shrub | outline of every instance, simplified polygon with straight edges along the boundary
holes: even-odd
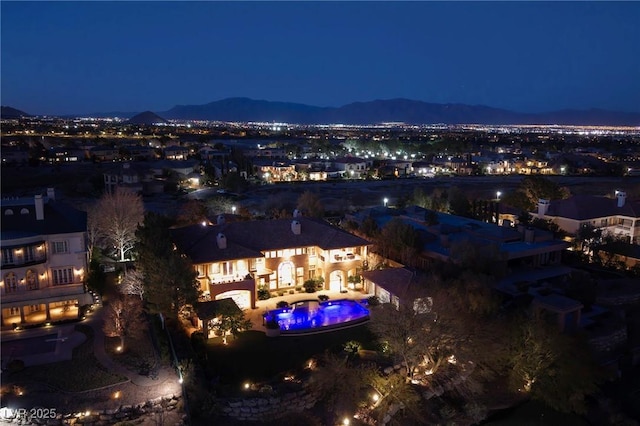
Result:
[[[289,294],[295,294],[295,292],[292,288],[290,291],[289,289]]]
[[[318,298],[320,301],[327,301],[329,298],[329,296],[327,295],[319,295]]]
[[[376,296],[371,296],[367,299],[369,307],[370,306],[376,306],[380,305],[380,301],[378,297]]]
[[[258,298],[260,300],[266,300],[270,298],[271,296],[269,291],[266,287],[262,286],[264,287],[260,287],[257,292]]]
[[[303,285],[304,288],[307,293],[313,293],[316,291],[317,287],[316,281],[312,279],[308,279],[310,280],[305,281]]]
[[[284,291],[278,291],[278,296],[284,296],[285,292],[284,294]]]
[[[303,291],[303,287],[301,286],[296,286],[295,290],[299,292],[302,292]]]
[[[276,307],[282,309],[280,308],[285,308],[289,307],[289,303],[285,301],[279,301],[278,303],[277,301]]]

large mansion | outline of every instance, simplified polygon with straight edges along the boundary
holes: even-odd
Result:
[[[585,195],[577,195],[561,200],[539,200],[536,212],[532,212],[532,216],[546,220],[552,220],[563,230],[571,234],[575,235],[582,226],[589,225],[607,232],[624,238],[631,243],[637,244],[640,236],[640,201],[627,201],[627,194],[623,191],[616,191],[616,199],[604,197]]]
[[[174,229],[172,233],[176,247],[191,260],[196,270],[203,298],[212,300],[232,297],[241,308],[256,307],[257,292],[261,287],[275,293],[292,290],[310,279],[321,279],[325,290],[340,291],[347,288],[349,277],[360,273],[367,255],[368,241],[337,228],[324,221],[300,216],[296,211],[292,218],[286,219],[227,222],[221,216],[216,224],[205,223]]]
[[[81,315],[83,306],[93,303],[85,288],[88,255],[86,242],[87,232],[87,221],[86,214],[55,200],[54,189],[49,189],[46,196],[36,195],[32,198],[2,199],[1,204],[1,268],[0,272],[1,314],[2,326],[12,326],[16,327],[75,318]]]

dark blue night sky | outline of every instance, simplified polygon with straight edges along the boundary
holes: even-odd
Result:
[[[166,110],[177,104],[200,104],[235,96],[336,107],[351,102],[402,97],[430,102],[481,104],[527,112],[537,112],[568,108],[598,108],[640,112],[640,2],[579,2],[555,3],[541,2],[279,2],[1,2],[1,102],[33,114],[62,114],[116,111]]]

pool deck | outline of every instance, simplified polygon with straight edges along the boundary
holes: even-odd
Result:
[[[265,332],[266,328],[263,324],[263,315],[270,310],[277,309],[276,304],[281,301],[285,301],[290,304],[298,301],[307,300],[318,300],[318,295],[325,295],[329,296],[329,301],[334,300],[346,299],[353,300],[360,300],[365,299],[372,295],[357,291],[350,290],[345,293],[327,291],[323,290],[315,293],[305,293],[287,294],[283,296],[273,297],[267,300],[260,300],[256,302],[257,309],[249,309],[245,311],[251,321],[253,326],[253,330],[261,331]]]

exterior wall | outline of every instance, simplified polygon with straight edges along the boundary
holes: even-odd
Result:
[[[49,235],[2,241],[3,253],[2,269],[0,271],[0,286],[2,297],[2,326],[8,326],[14,324],[35,324],[78,316],[81,312],[80,307],[89,302],[84,286],[87,272],[87,255],[84,233],[70,233]],[[13,263],[8,262],[6,250],[12,251]],[[26,254],[30,250],[33,258]]]
[[[317,247],[298,247],[286,249],[268,251],[264,253],[265,258],[249,259],[235,259],[230,261],[193,265],[197,272],[201,290],[205,299],[212,300],[218,295],[232,290],[246,290],[251,292],[252,307],[254,307],[258,289],[264,286],[271,291],[289,290],[302,285],[307,280],[321,277],[324,281],[324,290],[342,290],[348,288],[348,277],[355,274],[362,269],[363,261],[366,257],[366,247],[355,247],[333,250],[322,250]]]

